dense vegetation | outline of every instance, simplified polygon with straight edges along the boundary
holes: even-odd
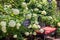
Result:
[[[46,26],[49,25],[47,26],[57,27],[55,26],[59,27],[60,26],[60,22],[58,21],[60,21],[59,14],[56,13],[57,10],[56,9],[57,5],[56,7],[56,1],[55,0],[49,1],[51,0],[0,0],[0,39],[9,35],[12,34],[14,38],[17,38],[19,40],[23,40],[25,36],[34,35],[36,35],[36,31],[35,33],[34,30],[39,30],[41,26]],[[39,25],[39,22],[43,23]],[[58,25],[57,26],[57,24],[58,24]],[[59,28],[59,30],[60,30],[60,29]]]

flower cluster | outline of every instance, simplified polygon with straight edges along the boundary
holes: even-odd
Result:
[[[27,36],[31,35],[35,35],[36,37],[37,33],[35,32],[25,32],[26,37]]]
[[[14,15],[18,15],[19,14],[19,10],[17,9],[12,9]]]
[[[14,28],[15,26],[18,30],[20,28],[21,24],[20,23],[16,23],[16,21],[12,20],[10,20],[8,24],[8,26]],[[5,34],[7,31],[6,26],[7,28],[7,22],[6,21],[2,21],[0,22],[1,28],[1,29]]]
[[[49,25],[53,25],[54,24],[54,19],[53,19],[54,17],[53,17],[54,15],[53,15],[55,13],[55,9],[57,9],[55,8],[56,7],[56,5],[54,5],[54,3],[49,4],[49,2],[47,0],[42,0],[42,1],[41,0],[19,0],[18,2],[17,0],[7,0],[2,2],[2,1],[0,1],[2,3],[0,4],[0,31],[2,31],[2,33],[1,34],[3,34],[2,36],[0,35],[0,37],[4,37],[5,36],[6,37],[6,35],[12,34],[13,35],[13,38],[18,38],[19,40],[22,40],[25,37],[22,35],[29,36],[29,35],[34,35],[34,36],[38,34],[35,32],[35,30],[39,30],[40,32],[43,33],[44,31],[43,29],[41,29],[41,27],[39,23],[41,23],[41,25],[43,25],[43,23],[46,23],[46,26],[48,23]],[[60,26],[60,23],[57,23],[58,26]],[[52,2],[55,2],[52,0]],[[2,4],[4,2],[4,4]],[[50,14],[52,14],[51,16]],[[39,16],[41,16],[40,18]],[[40,22],[43,22],[43,23]],[[52,11],[52,10],[54,10]],[[50,23],[52,23],[50,24]],[[50,0],[51,1],[51,0]],[[49,14],[49,15],[48,15]],[[39,17],[39,18],[38,17]],[[38,21],[39,20],[39,21]],[[4,36],[3,35],[4,35]]]
[[[46,15],[47,14],[46,11],[42,11],[41,14]]]

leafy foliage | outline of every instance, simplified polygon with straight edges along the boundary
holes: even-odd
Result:
[[[55,18],[56,16],[55,14],[56,14],[56,1],[53,0],[51,2],[48,2],[47,0],[0,0],[0,34],[2,34],[2,35],[0,35],[0,38],[4,37],[5,36],[6,37],[7,35],[12,34],[14,35],[16,34],[17,35],[17,38],[18,40],[23,40],[24,37],[23,35],[27,36],[24,33],[26,32],[34,32],[34,30],[36,30],[36,29],[32,28],[34,24],[37,24],[37,25],[35,25],[35,28],[37,28],[38,25],[39,24],[39,22],[42,22],[42,24],[39,25],[43,25],[43,23],[45,23],[44,25],[46,26],[47,24],[51,26],[52,25],[56,26],[59,21],[59,20],[57,21],[57,18]],[[1,21],[5,21],[6,22],[6,28],[5,29],[2,29],[2,26],[1,25],[5,25],[4,22],[1,23]],[[15,25],[12,27],[9,26],[9,23],[10,25]],[[18,26],[17,26],[17,23],[20,23],[20,24],[18,24]],[[12,22],[9,21],[13,20]],[[4,31],[6,31],[5,34]],[[27,26],[26,28],[25,26]],[[19,28],[18,30],[17,28]],[[39,19],[37,20],[37,19]],[[15,21],[13,22],[13,21]],[[12,23],[14,23],[12,24]],[[3,27],[3,28],[5,28]],[[2,30],[4,30],[2,31]],[[40,17],[39,17],[40,16]],[[39,18],[38,18],[39,17]]]

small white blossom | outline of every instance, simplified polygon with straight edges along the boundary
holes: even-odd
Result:
[[[30,32],[30,35],[32,35],[32,32]]]
[[[47,16],[51,19],[54,19],[50,16]]]
[[[29,32],[25,32],[25,35],[28,36],[29,36]]]
[[[6,27],[6,22],[5,21],[1,21],[0,25],[3,27]]]
[[[31,28],[33,26],[29,25],[28,28]]]
[[[42,9],[42,5],[40,4],[38,4],[37,7],[41,7]]]
[[[37,33],[35,32],[33,32],[33,35],[37,35]]]
[[[9,25],[11,27],[15,27],[16,23],[14,20],[10,20]]]
[[[26,10],[28,10],[28,7],[26,7]]]
[[[60,26],[60,22],[59,23],[58,21],[57,26]]]
[[[33,14],[33,17],[37,17],[37,14]]]
[[[26,17],[26,19],[31,19],[31,15],[33,14],[27,14]]]
[[[51,0],[56,4],[57,4],[56,0]],[[56,5],[55,6],[56,8]]]
[[[36,26],[40,29],[42,27],[39,25]]]
[[[37,8],[35,8],[34,11],[37,12],[40,10]]]
[[[27,5],[24,1],[21,6],[24,8],[28,7],[27,6]]]
[[[13,38],[17,38],[17,35],[13,35]]]
[[[37,25],[35,24],[33,24],[32,28],[37,28]]]
[[[20,23],[19,23],[16,24],[17,28],[18,30],[21,25]]]
[[[7,32],[6,27],[2,27],[1,29],[5,34]]]
[[[42,33],[44,32],[44,29],[42,29],[38,30]]]
[[[32,28],[40,29],[39,28],[41,27],[39,25],[35,24],[33,24]]]
[[[17,26],[21,26],[21,24],[19,23],[17,23]]]
[[[12,7],[11,3],[10,5],[9,3],[9,7]]]
[[[47,14],[46,11],[42,11],[42,13],[40,14],[46,15]]]
[[[18,15],[19,14],[19,10],[17,9],[12,9],[14,15]]]

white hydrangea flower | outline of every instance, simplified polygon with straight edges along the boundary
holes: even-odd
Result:
[[[51,19],[54,19],[50,16],[47,16]]]
[[[21,6],[24,8],[28,7],[27,6],[27,5],[24,1]]]
[[[6,22],[5,21],[1,21],[0,25],[3,27],[6,27]]]
[[[19,23],[16,24],[17,28],[18,30],[21,25],[20,23]]]
[[[37,8],[34,9],[35,13],[36,12],[40,10]]]
[[[56,4],[57,4],[56,0],[51,0]],[[55,6],[56,8],[56,5]]]
[[[38,4],[37,7],[42,7],[42,5],[40,4]]]
[[[11,27],[15,27],[16,23],[14,20],[10,20],[9,25]]]
[[[30,32],[30,35],[32,35],[32,32]]]
[[[42,33],[44,32],[44,29],[42,29],[38,30]]]
[[[42,13],[40,14],[46,15],[47,14],[46,11],[42,11]]]
[[[12,9],[14,15],[18,15],[19,14],[19,10],[17,9]]]
[[[59,23],[58,21],[57,26],[60,26],[60,22]]]
[[[33,17],[37,17],[37,14],[33,14]]]
[[[28,10],[28,7],[24,8],[27,10]]]
[[[28,28],[31,28],[32,26],[33,25],[29,25]]]
[[[29,32],[25,32],[25,35],[28,36],[29,36]]]
[[[33,35],[37,35],[37,33],[35,32],[33,32]]]
[[[41,26],[39,25],[36,26],[40,29]]]
[[[35,24],[33,24],[32,28],[37,28],[37,25]]]
[[[41,27],[39,25],[35,24],[33,24],[32,28],[40,29],[39,28]]]
[[[13,35],[13,38],[17,38],[17,35]]]
[[[26,19],[31,19],[31,15],[33,14],[27,14],[26,17]]]
[[[2,27],[1,29],[5,34],[7,32],[6,27]]]
[[[19,23],[17,23],[17,26],[21,26],[21,24]]]

